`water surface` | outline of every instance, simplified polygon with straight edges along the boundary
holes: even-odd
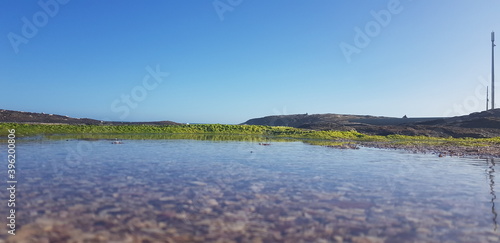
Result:
[[[500,242],[500,233],[497,228],[495,181],[495,161],[491,159],[442,158],[426,154],[411,154],[400,151],[363,148],[356,150],[342,150],[296,142],[271,141],[269,146],[261,146],[253,139],[245,141],[214,141],[181,139],[125,140],[123,144],[113,144],[108,140],[40,140],[17,143],[18,179],[18,234],[8,239],[13,242],[65,242],[69,241],[112,242],[238,242]],[[6,231],[0,237],[7,238]]]

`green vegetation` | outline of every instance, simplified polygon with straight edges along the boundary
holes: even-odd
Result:
[[[390,135],[384,136],[367,135],[354,131],[318,131],[301,129],[289,127],[278,127],[251,125],[198,124],[192,125],[167,125],[163,126],[149,125],[59,125],[31,124],[0,123],[0,136],[5,137],[8,133],[8,129],[16,129],[16,137],[31,137],[40,135],[54,139],[74,138],[81,139],[111,139],[115,138],[126,139],[192,139],[224,141],[222,140],[257,141],[283,139],[302,139],[306,139],[307,143],[322,145],[350,142],[371,142],[375,141],[392,143],[398,145],[444,145],[467,146],[484,146],[500,144],[500,137],[492,138],[441,138],[421,136]],[[236,135],[253,135],[251,136],[234,136]]]
[[[147,125],[121,125],[117,126],[105,125],[53,125],[31,124],[0,123],[0,136],[8,134],[8,129],[15,129],[17,136],[23,137],[39,135],[64,134],[227,134],[250,135],[257,135],[277,137],[300,138],[323,139],[339,139],[362,140],[376,140],[379,136],[371,136],[362,134],[355,131],[317,131],[307,130],[289,127],[278,127],[251,125],[233,125],[211,124],[181,125],[167,125],[163,126]]]
[[[0,135],[7,135],[7,129],[16,129],[16,134],[22,137],[38,135],[63,134],[175,134],[179,133],[190,134],[264,134],[265,127],[261,126],[250,126],[228,125],[215,124],[201,125],[168,125],[164,126],[146,125],[120,125],[116,126],[110,125],[53,125],[31,124],[0,123]]]
[[[434,137],[418,136],[394,135],[389,135],[385,137],[386,142],[387,141],[397,145],[422,145],[435,146],[439,145],[450,146],[459,146],[476,147],[480,147],[492,145],[500,145],[500,137],[490,138],[455,138],[451,137],[445,138]]]

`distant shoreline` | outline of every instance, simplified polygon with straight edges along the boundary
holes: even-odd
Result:
[[[487,138],[500,137],[500,109],[495,109],[462,116],[446,118],[414,118],[405,116],[401,118],[359,115],[323,114],[304,114],[269,116],[251,119],[241,124],[250,125],[277,126],[284,126],[319,131],[350,131],[354,130],[363,134],[384,136],[392,135],[422,136],[448,138],[446,137],[461,138]],[[159,126],[170,125],[184,125],[186,124],[169,121],[137,122],[126,122],[104,121],[87,118],[73,118],[66,116],[51,114],[3,110],[0,109],[0,123],[12,122],[12,123],[35,124],[45,124],[92,125],[155,125]]]

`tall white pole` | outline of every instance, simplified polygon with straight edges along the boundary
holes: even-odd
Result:
[[[492,95],[491,100],[491,106],[493,110],[495,107],[495,99],[494,92],[495,94],[494,77],[494,51],[495,43],[494,45],[495,37],[495,33],[493,32],[491,32],[492,50],[492,68],[491,73],[492,71],[491,78],[492,82],[491,87],[492,85],[492,92],[491,90]]]

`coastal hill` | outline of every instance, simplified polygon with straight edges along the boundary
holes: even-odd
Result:
[[[66,116],[51,114],[29,112],[6,110],[0,110],[0,122],[4,123],[11,122],[17,123],[40,124],[61,124],[84,125],[142,125],[140,124],[149,125],[179,125],[181,124],[170,121],[144,122],[124,122],[102,121],[93,119],[85,118],[73,118]]]
[[[400,118],[376,116],[356,115],[324,114],[303,114],[289,115],[269,116],[251,119],[241,124],[252,125],[285,126],[315,130],[335,130],[346,131],[355,130],[364,134],[377,135],[388,135],[395,134],[415,136],[419,135],[437,137],[468,137],[477,138],[500,137],[500,109],[496,109],[474,113],[468,115],[445,118]],[[180,123],[169,121],[143,122],[122,122],[104,121],[87,118],[73,118],[66,116],[51,114],[6,110],[0,110],[0,123],[7,123],[5,122],[36,124],[62,124],[85,125],[180,125]]]
[[[264,117],[251,119],[241,124],[255,125],[286,126],[316,130],[339,130],[344,131],[355,130],[362,133],[376,135],[388,135],[393,134],[410,135],[414,136],[419,135],[438,137],[472,137],[476,138],[495,137],[500,136],[500,109],[496,109],[474,113],[468,115],[446,118],[401,118],[374,116],[350,115],[328,114],[315,114],[311,115],[305,114],[268,116]]]
[[[288,115],[268,116],[264,117],[251,119],[242,124],[253,125],[287,126],[302,128],[338,129],[344,126],[349,126],[362,124],[377,125],[398,125],[416,123],[416,122],[433,121],[439,118],[398,118],[378,116],[358,115],[325,114],[314,114],[310,115],[306,114],[298,114],[294,115]]]

